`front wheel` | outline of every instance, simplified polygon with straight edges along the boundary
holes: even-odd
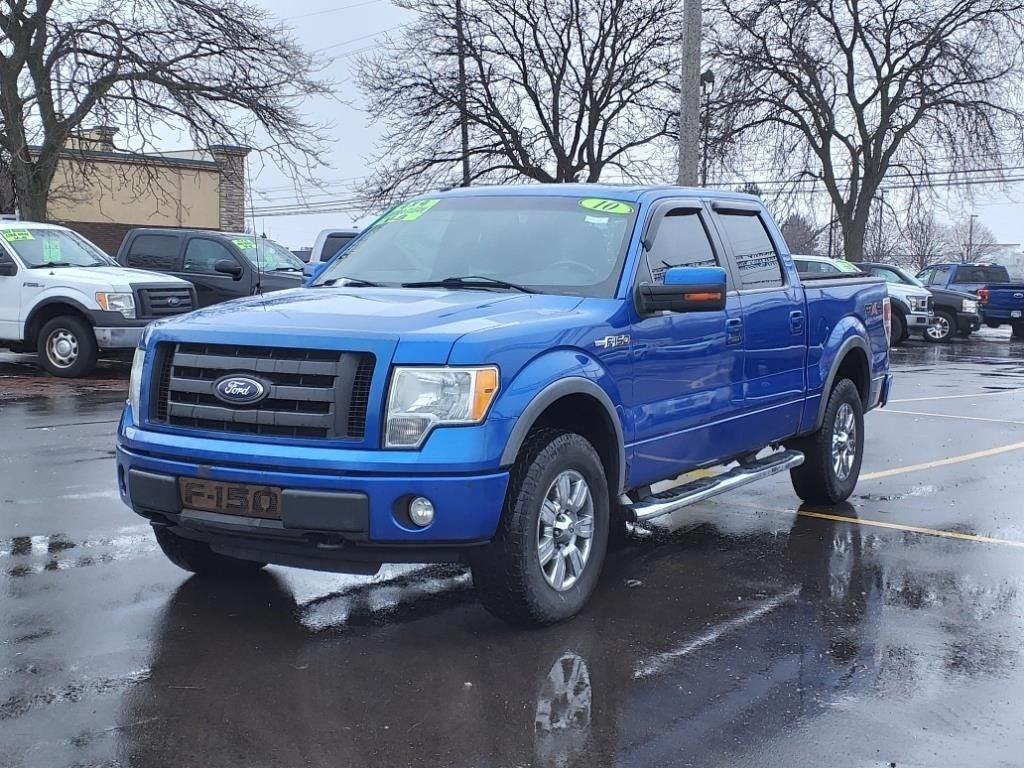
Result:
[[[590,442],[578,434],[543,428],[528,437],[512,470],[501,521],[493,542],[473,555],[472,570],[475,588],[484,607],[498,618],[515,625],[548,625],[571,617],[582,609],[596,587],[608,543],[610,502],[607,481],[600,458]]]
[[[850,379],[842,379],[835,385],[829,397],[822,425],[814,434],[789,442],[788,447],[804,452],[805,463],[791,471],[791,481],[798,496],[808,503],[830,505],[844,501],[852,494],[859,476],[863,455],[864,436],[863,421],[863,405],[857,387]]]
[[[889,342],[890,347],[900,344],[904,339],[906,332],[906,322],[902,315],[898,312],[894,311],[891,315],[890,333]]]
[[[947,312],[940,311],[936,313],[933,321],[924,331],[924,339],[929,342],[936,343],[948,343],[956,331],[957,327],[957,323],[955,317]]]
[[[54,318],[45,323],[40,331],[37,342],[37,352],[42,366],[52,375],[68,378],[73,378],[87,375],[94,370],[99,352],[94,332],[86,321],[77,317],[67,315]]]

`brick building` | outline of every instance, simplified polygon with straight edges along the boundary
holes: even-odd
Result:
[[[201,150],[139,154],[117,149],[114,143],[116,129],[99,127],[88,130],[70,143],[58,165],[51,191],[48,221],[70,227],[87,237],[109,253],[115,254],[128,229],[141,226],[181,227],[236,231],[244,230],[246,160],[249,148],[234,146],[216,146]]]

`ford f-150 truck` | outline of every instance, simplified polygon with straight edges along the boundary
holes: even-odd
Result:
[[[929,287],[936,286],[973,293],[978,296],[981,319],[988,327],[997,328],[1005,324],[1010,324],[1014,338],[1024,338],[1024,283],[1012,283],[1006,266],[993,264],[935,264],[927,267],[916,276]]]
[[[381,217],[302,288],[230,302],[150,327],[134,359],[129,400],[118,429],[118,481],[123,501],[152,522],[158,543],[172,562],[201,575],[242,574],[270,563],[372,575],[383,562],[467,562],[484,607],[511,623],[545,624],[580,611],[596,586],[609,540],[632,522],[646,522],[726,490],[787,470],[800,498],[828,505],[848,498],[858,480],[864,445],[864,413],[887,400],[889,303],[883,281],[857,274],[801,281],[779,230],[758,198],[708,190],[580,185],[456,189],[400,203]],[[657,493],[651,486],[703,467],[700,478]]]

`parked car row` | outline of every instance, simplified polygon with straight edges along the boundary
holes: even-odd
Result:
[[[983,325],[994,328],[1007,324],[1012,326],[1014,338],[1024,338],[1024,284],[1012,284],[1005,266],[988,264],[932,264],[914,276],[900,266],[867,262],[853,263],[823,256],[794,256],[798,271],[805,274],[836,274],[859,271],[885,280],[892,305],[891,344],[897,344],[907,339],[913,331],[919,331],[927,342],[944,343],[954,337],[967,338]]]

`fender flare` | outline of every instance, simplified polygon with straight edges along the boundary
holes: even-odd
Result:
[[[868,384],[870,388],[870,377],[871,353],[867,343],[859,336],[852,336],[844,341],[833,359],[830,369],[823,388],[816,423],[815,429],[819,429],[823,425],[825,412],[828,402],[828,395],[831,391],[840,367],[849,352],[856,348],[863,351],[868,361],[869,368],[868,377]]]
[[[53,296],[42,300],[32,307],[23,324],[22,331],[26,343],[35,343],[35,339],[28,339],[28,331],[40,310],[48,306],[57,305],[66,305],[74,309],[84,317],[91,327],[93,323],[92,315],[94,311],[87,308],[77,300],[69,297],[61,296]]]
[[[613,402],[607,393],[597,384],[589,379],[576,376],[557,380],[548,385],[532,399],[517,420],[507,441],[500,460],[501,466],[512,466],[527,435],[545,409],[558,400],[568,395],[581,394],[591,396],[601,404],[614,428],[618,453],[618,476],[615,480],[616,484],[615,493],[620,494],[624,488],[626,467],[624,435],[621,422]]]

